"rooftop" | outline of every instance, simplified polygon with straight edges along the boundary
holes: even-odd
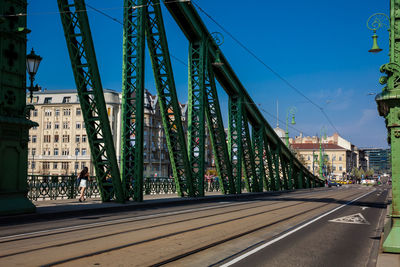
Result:
[[[319,144],[317,143],[294,143],[296,144],[291,144],[291,146],[293,149],[300,150],[319,150]],[[342,147],[335,144],[323,143],[322,145],[322,149],[327,150],[346,150],[346,149]]]

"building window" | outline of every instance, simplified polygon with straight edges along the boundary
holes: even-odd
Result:
[[[38,111],[39,110],[35,109],[33,111],[33,117],[37,117],[38,115]]]
[[[83,169],[86,165],[86,163],[85,162],[81,162],[81,169]]]
[[[81,115],[81,108],[77,108],[76,111],[76,115],[79,116]]]
[[[43,115],[47,116],[51,116],[52,114],[52,110],[50,109],[45,109],[45,114]]]
[[[55,122],[54,127],[54,129],[59,129],[59,123],[57,122]]]
[[[339,165],[339,171],[342,171],[342,165]]]
[[[52,97],[45,97],[44,102],[44,104],[48,104],[52,103]]]
[[[75,156],[78,156],[79,154],[80,149],[79,148],[75,148]]]
[[[76,171],[79,167],[79,162],[75,162],[75,166],[74,167]]]
[[[69,149],[67,148],[63,148],[62,151],[62,155],[64,156],[68,156],[69,154]]]
[[[62,169],[67,170],[69,169],[69,163],[67,162],[62,162]]]
[[[44,135],[43,138],[43,142],[46,143],[50,143],[51,141],[51,136],[49,135]]]
[[[71,99],[71,97],[64,97],[63,100],[62,104],[63,103],[70,103]]]
[[[80,129],[81,127],[81,123],[80,122],[76,122],[76,129]]]
[[[69,109],[63,109],[63,112],[64,116],[70,116],[71,114],[71,109],[67,108]]]
[[[55,143],[59,142],[59,135],[54,135],[54,141]]]
[[[43,169],[48,170],[46,169],[50,169],[50,162],[43,162]]]
[[[81,154],[83,155],[81,156],[85,156],[86,154],[86,148],[82,148]]]
[[[37,136],[36,135],[32,135],[32,143],[36,143],[37,141]]]
[[[63,135],[63,139],[62,142],[65,143],[69,143],[70,139],[70,136],[68,135]]]
[[[58,156],[59,154],[59,149],[58,148],[54,148],[53,154],[54,156]]]
[[[54,162],[53,165],[53,169],[58,169],[58,165],[57,162]]]
[[[311,157],[310,156],[309,154],[307,158],[309,161]]]
[[[55,116],[60,116],[60,109],[55,109]]]
[[[45,127],[45,129],[51,129],[51,122],[46,122]]]
[[[87,139],[87,136],[86,135],[82,135],[82,143],[86,143]]]
[[[63,122],[63,129],[69,129],[69,122],[67,121],[65,122]]]
[[[32,148],[32,154],[30,154],[34,156],[36,153],[36,148]]]
[[[342,156],[339,156],[339,161],[342,161]]]
[[[36,169],[36,162],[32,161],[31,165],[31,169]]]

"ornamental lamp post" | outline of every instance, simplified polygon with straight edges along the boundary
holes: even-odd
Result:
[[[378,35],[377,37],[376,31],[380,29],[385,27],[389,29],[389,18],[386,14],[382,13],[374,13],[367,21],[367,28],[373,31],[372,40],[373,38],[373,45],[371,49],[367,52],[376,53],[378,53],[383,50],[378,46],[377,41]]]
[[[212,32],[211,35],[212,39],[217,47],[216,54],[216,58],[212,65],[218,68],[223,66],[225,64],[221,61],[220,56],[221,53],[219,47],[224,43],[224,39],[223,35],[219,32]]]
[[[289,113],[292,117],[292,119],[291,124],[293,125],[297,124],[295,122],[295,113],[297,112],[297,108],[294,106],[287,108],[286,125],[286,133],[285,131],[286,146],[289,147],[289,136],[288,127],[288,123]]]
[[[30,83],[30,85],[28,89],[30,92],[30,101],[32,104],[33,92],[35,91],[39,91],[39,87],[38,85],[34,86],[33,83],[35,79],[35,76],[39,67],[40,63],[42,59],[43,58],[38,55],[36,55],[33,49],[33,47],[31,51],[26,57],[26,68],[29,75]]]
[[[32,178],[33,180],[34,170],[34,162],[35,150],[32,149],[31,153],[32,157],[32,163],[31,168],[32,174]]]
[[[391,218],[392,226],[383,244],[383,252],[400,253],[400,101],[400,55],[399,51],[400,43],[400,33],[398,30],[400,26],[400,0],[390,0],[390,18],[382,13],[375,14],[371,16],[367,23],[372,21],[372,27],[378,29],[386,26],[389,30],[390,62],[380,67],[380,72],[387,74],[380,78],[379,82],[385,86],[382,91],[375,98],[378,108],[379,115],[384,117],[388,133],[387,140],[391,147],[392,181],[392,191]]]
[[[326,129],[324,125],[321,129],[320,134],[320,138],[319,149],[320,153],[319,168],[319,174],[321,179],[323,179],[323,160],[322,145],[322,138],[326,139]]]
[[[77,176],[77,172],[78,166],[79,165],[78,162],[79,146],[79,143],[76,144],[75,153],[75,157],[76,155],[75,160],[75,176]]]

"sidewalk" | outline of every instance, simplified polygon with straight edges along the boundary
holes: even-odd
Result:
[[[390,229],[391,225],[390,210],[391,206],[387,204],[387,209],[385,218],[384,219],[382,232],[381,236],[381,240],[380,244],[376,267],[400,267],[400,254],[386,253],[382,251],[382,245],[386,236]],[[392,192],[393,191],[389,190],[387,201],[387,203],[391,203],[392,196]]]

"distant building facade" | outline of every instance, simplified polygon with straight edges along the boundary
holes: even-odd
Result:
[[[369,159],[369,168],[374,169],[375,172],[381,174],[391,174],[391,150],[389,149],[375,148],[363,148],[362,150]]]
[[[29,132],[28,155],[28,174],[34,174],[59,175],[68,175],[79,171],[87,166],[92,174],[94,170],[91,162],[90,149],[81,108],[76,90],[52,90],[50,91],[43,91],[34,93],[33,102],[35,109],[31,111],[31,120],[38,123],[40,126],[31,128]],[[120,144],[120,112],[120,98],[117,92],[110,90],[105,90],[104,95],[115,147],[119,148]],[[119,158],[120,150],[116,148],[117,158]]]
[[[314,162],[319,162],[319,144],[321,143],[322,154],[323,154],[325,165],[324,173],[341,177],[348,175],[355,168],[361,168],[368,169],[368,156],[361,150],[350,142],[340,136],[336,132],[332,135],[325,138],[320,138],[317,136],[309,136],[303,137],[302,134],[292,139],[290,137],[289,142],[291,146],[300,156],[304,158],[306,166],[309,170],[314,172],[317,176],[319,173],[319,165]],[[312,161],[312,157],[313,151],[317,158]]]
[[[68,175],[79,171],[84,167],[88,167],[90,172],[94,175],[94,168],[91,161],[91,154],[81,108],[76,90],[45,90],[39,92],[35,92],[33,98],[33,104],[35,108],[31,113],[31,120],[38,123],[38,127],[31,128],[29,132],[28,157],[28,173],[42,175]],[[168,177],[172,175],[167,144],[162,121],[158,97],[146,90],[144,98],[144,114],[143,175],[147,176]],[[104,89],[104,95],[118,163],[120,166],[121,156],[121,93],[112,90]],[[206,150],[205,155],[207,168],[215,168],[215,163],[208,131],[206,129]],[[187,133],[187,126],[188,104],[180,104],[184,132]]]
[[[329,144],[325,143],[321,145],[322,150],[323,166],[323,173],[328,176],[334,175],[338,177],[342,177],[344,173],[348,173],[352,165],[348,162],[350,151],[346,149],[335,144]],[[320,167],[320,149],[318,143],[296,143],[291,145],[292,149],[296,151],[306,167],[309,171],[316,175],[319,175]]]

